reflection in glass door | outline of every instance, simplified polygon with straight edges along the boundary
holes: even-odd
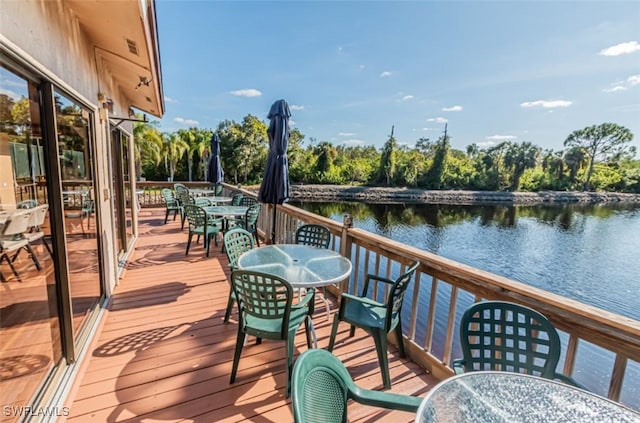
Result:
[[[0,407],[19,407],[27,405],[48,375],[61,361],[63,356],[60,323],[58,313],[58,300],[53,252],[51,211],[47,195],[47,175],[45,171],[40,97],[38,84],[21,76],[0,63],[0,245],[0,257],[4,257],[0,264]],[[29,249],[11,250],[11,243],[16,238],[27,238]],[[27,228],[18,228],[19,220],[26,218]],[[18,415],[7,416],[3,412],[3,421],[9,421]]]
[[[102,294],[101,284],[97,221],[96,214],[96,192],[94,183],[91,114],[88,110],[56,91],[54,95],[56,114],[58,153],[62,187],[62,199],[64,206],[64,228],[66,243],[70,293],[73,316],[73,327],[74,339],[78,336],[89,314],[95,309]]]

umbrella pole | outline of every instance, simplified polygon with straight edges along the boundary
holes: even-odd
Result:
[[[274,204],[273,215],[272,219],[271,232],[271,244],[275,244],[276,230],[276,218],[277,204]]]

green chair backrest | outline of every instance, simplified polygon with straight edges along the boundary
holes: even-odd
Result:
[[[211,206],[214,204],[213,203],[210,198],[204,197],[198,197],[194,199],[194,204],[203,207]]]
[[[387,299],[387,312],[386,317],[385,328],[388,332],[392,325],[393,320],[401,313],[404,295],[413,275],[420,263],[419,262],[415,262],[401,275],[396,279],[389,292]]]
[[[257,199],[256,199],[252,197],[247,197],[243,196],[241,199],[240,204],[241,206],[245,206],[248,207],[258,203]]]
[[[264,273],[244,270],[237,270],[232,272],[231,280],[240,311],[240,327],[244,327],[248,315],[261,319],[271,320],[282,319],[280,339],[286,339],[289,326],[289,319],[293,295],[293,289],[287,281],[277,276]]]
[[[161,192],[162,196],[167,206],[173,206],[177,205],[177,202],[174,194],[172,190],[167,188],[165,188],[161,190]]]
[[[232,198],[231,205],[236,206],[240,206],[242,201],[243,195],[242,193],[237,192],[233,194],[231,198]]]
[[[350,398],[356,402],[370,406],[403,411],[415,414],[420,406],[422,399],[416,396],[377,391],[358,387],[354,382],[344,365],[338,358],[328,351],[323,349],[310,349],[301,354],[295,362],[292,377],[292,406],[295,423],[347,423],[347,402]],[[381,419],[382,422],[392,419]]]
[[[247,231],[241,228],[235,228],[228,231],[224,234],[224,247],[231,269],[235,270],[238,258],[245,252],[254,248],[253,236]]]
[[[245,215],[245,219],[246,229],[255,229],[258,218],[260,213],[261,205],[258,203],[249,206]]]
[[[560,355],[561,345],[557,331],[544,315],[534,310],[514,303],[499,301],[485,301],[474,304],[464,312],[460,324],[460,335],[465,371],[496,370],[523,373],[553,379]]]
[[[185,211],[190,230],[200,227],[206,226],[207,222],[207,215],[205,210],[201,207],[194,204],[185,204]]]
[[[347,402],[350,388],[354,390],[355,386],[350,375],[342,362],[331,353],[323,349],[312,349],[301,354],[295,362],[292,378],[292,404],[295,423],[342,423],[347,421]]]
[[[301,226],[296,230],[295,237],[295,243],[299,244],[312,246],[320,248],[328,248],[331,240],[331,232],[326,226],[317,224],[306,224]]]

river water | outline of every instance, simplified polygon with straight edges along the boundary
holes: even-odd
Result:
[[[523,206],[482,205],[386,204],[370,204],[351,202],[295,202],[291,204],[340,222],[346,212],[353,216],[355,226],[442,256],[640,321],[640,205],[545,205]],[[588,354],[576,363],[576,371],[589,386],[599,385],[593,390],[606,395],[606,372],[597,370],[612,366],[612,357],[598,347],[587,344]],[[636,361],[630,361],[621,401],[640,409],[640,364]]]

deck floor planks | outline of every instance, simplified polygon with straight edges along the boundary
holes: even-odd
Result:
[[[188,230],[181,231],[179,220],[162,225],[164,212],[160,210],[143,210],[140,214],[140,236],[125,273],[116,289],[85,372],[77,381],[74,399],[69,399],[71,410],[68,422],[101,421],[118,422],[122,421],[259,422],[292,422],[291,404],[284,394],[286,381],[284,342],[264,341],[258,346],[251,337],[243,349],[235,384],[229,385],[229,379],[237,330],[237,317],[235,309],[229,324],[222,324],[229,291],[226,256],[220,252],[221,245],[211,246],[210,257],[206,259],[202,243],[193,245],[189,255],[184,255]],[[348,325],[340,324],[334,352],[343,361],[358,384],[365,388],[382,390],[382,383],[372,338],[359,329],[354,338],[348,338]],[[397,350],[390,345],[389,360],[393,392],[417,395],[423,395],[438,381],[411,361],[399,358]],[[398,422],[414,420],[411,413],[381,410],[353,403],[349,405],[349,420],[362,422],[391,419]],[[323,303],[317,298],[314,324],[320,348],[327,348],[332,323],[327,320]],[[295,357],[307,349],[302,328],[296,338]],[[336,311],[337,300],[330,297],[332,313]]]

